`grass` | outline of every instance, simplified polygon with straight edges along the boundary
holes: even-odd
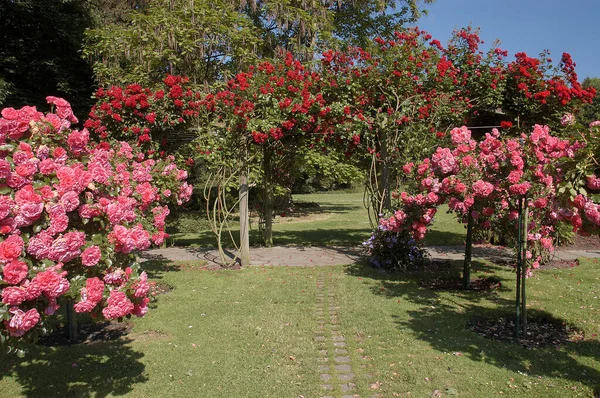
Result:
[[[494,319],[510,317],[514,309],[514,273],[508,268],[474,261],[473,277],[495,276],[503,286],[495,292],[434,291],[421,287],[419,282],[431,278],[458,276],[462,266],[459,261],[436,271],[392,275],[361,265],[325,267],[251,267],[236,271],[205,271],[201,262],[169,262],[158,259],[143,263],[152,280],[173,288],[153,301],[147,317],[130,320],[131,330],[121,338],[68,346],[30,346],[25,360],[0,354],[0,397],[191,397],[318,397],[324,395],[318,364],[320,345],[315,339],[317,329],[316,307],[317,281],[323,273],[327,287],[335,292],[340,332],[345,336],[356,382],[356,394],[367,397],[376,393],[383,397],[406,396],[424,397],[435,396],[583,397],[600,396],[600,283],[600,269],[596,260],[583,260],[577,268],[539,270],[528,281],[528,305],[531,318],[550,318],[584,331],[584,340],[534,349],[487,339],[466,328],[474,316]],[[303,219],[276,223],[279,238],[287,243],[354,242],[369,234],[368,222],[358,194],[313,194],[295,198],[300,203],[318,202],[323,212],[309,214]],[[427,242],[431,244],[461,244],[465,229],[441,210],[433,229],[439,233]],[[330,395],[343,395],[338,385]]]
[[[85,345],[31,348],[25,361],[6,356],[0,360],[0,397],[38,397],[61,396],[84,397],[190,397],[315,397],[323,395],[317,363],[319,346],[314,342],[316,282],[319,273],[326,273],[326,284],[336,293],[341,332],[346,338],[359,396],[430,396],[436,389],[446,396],[456,393],[460,396],[561,397],[592,396],[600,391],[599,333],[600,323],[598,299],[600,272],[596,263],[585,261],[577,268],[538,271],[529,281],[529,302],[531,315],[554,316],[585,331],[586,340],[557,347],[526,349],[517,345],[484,339],[465,327],[473,316],[499,317],[512,314],[514,275],[507,268],[475,263],[475,276],[496,275],[504,286],[497,294],[433,291],[420,287],[418,282],[425,278],[457,275],[461,264],[442,272],[389,275],[360,265],[327,267],[253,267],[238,271],[203,271],[197,262],[175,263],[155,261],[145,264],[153,279],[174,287],[170,292],[159,296],[146,318],[132,320],[132,331],[120,339]]]
[[[302,209],[302,217],[274,217],[273,236],[276,245],[352,246],[359,245],[369,237],[371,230],[367,212],[363,205],[363,193],[351,192],[334,192],[330,193],[300,194],[294,196],[294,202],[298,208]],[[464,226],[456,221],[454,215],[447,213],[447,206],[442,206],[436,216],[436,220],[427,236],[425,243],[431,245],[462,245],[466,234]],[[215,237],[204,223],[189,220],[178,223],[184,227],[171,235],[171,244],[179,246],[190,246],[211,247],[215,245]],[[256,224],[252,224],[250,239],[251,245],[260,245],[261,241]],[[232,225],[232,233],[236,240],[239,235],[239,224],[235,221]],[[192,225],[197,227],[198,231],[193,231]],[[203,216],[198,213],[198,218]]]
[[[275,216],[273,226],[273,236],[275,244],[282,245],[355,246],[367,239],[371,230],[366,209],[363,206],[363,194],[352,192],[336,192],[332,193],[322,193],[294,195],[294,201],[298,208],[302,209],[303,217],[287,217]],[[215,238],[211,231],[206,228],[197,232],[181,231],[171,235],[172,245],[185,246],[193,245],[203,247],[210,247],[215,245]],[[261,241],[257,225],[253,222],[250,233],[250,245],[260,245]],[[239,235],[239,223],[232,222],[232,233],[236,240]],[[314,206],[315,202],[319,206]]]

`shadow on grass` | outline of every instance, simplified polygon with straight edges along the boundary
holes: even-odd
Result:
[[[1,354],[0,359],[0,379],[7,376],[14,377],[22,387],[22,394],[27,397],[93,397],[100,398],[111,396],[124,395],[134,390],[136,384],[145,382],[149,379],[144,374],[145,365],[139,361],[144,355],[135,351],[128,345],[131,341],[126,338],[122,338],[114,341],[108,341],[91,344],[81,344],[69,346],[58,346],[53,348],[34,346],[28,352],[26,357],[22,359],[12,356]]]
[[[154,255],[144,254],[140,259],[140,266],[142,271],[145,271],[150,279],[162,279],[165,273],[179,271],[181,266],[175,265],[172,261],[161,255]]]
[[[419,281],[426,278],[447,276],[451,277],[458,272],[457,265],[441,273],[417,272],[402,274],[392,274],[373,269],[365,264],[358,264],[347,268],[347,273],[365,279],[369,278],[379,282],[371,288],[373,294],[405,300],[418,306],[419,309],[392,316],[399,329],[408,330],[417,338],[430,344],[432,348],[441,352],[455,352],[477,362],[483,362],[502,368],[535,376],[550,377],[582,383],[592,389],[595,397],[600,395],[600,343],[596,340],[589,340],[566,342],[558,347],[550,346],[528,349],[516,344],[502,342],[485,338],[467,328],[472,319],[514,319],[514,300],[499,297],[495,294],[470,291],[459,291],[445,292],[442,298],[442,292],[426,289],[419,286]],[[548,312],[534,309],[528,309],[528,319],[532,322],[536,321],[561,325],[565,336],[569,334],[569,330],[572,326]],[[596,367],[589,366],[577,360],[585,357],[596,361]],[[476,268],[480,267],[492,271],[501,267],[477,263]],[[514,280],[502,279],[502,284],[508,291]],[[490,302],[496,304],[492,309],[484,305]]]
[[[341,229],[313,229],[294,231],[273,231],[273,240],[275,245],[320,246],[355,246],[359,245],[368,238],[371,231],[370,229]],[[190,237],[189,235],[183,238],[174,237],[172,243],[176,246],[181,247],[194,246],[204,248],[211,248],[216,246],[215,236],[209,231],[203,231]],[[258,231],[255,230],[250,232],[250,246],[262,246],[262,241]],[[232,242],[227,234],[223,240],[224,247],[232,247]],[[240,230],[234,229],[231,234],[237,239]]]
[[[311,229],[304,231],[274,231],[273,236],[275,244],[280,245],[299,245],[322,246],[355,246],[359,245],[369,237],[370,229],[341,229]]]
[[[441,231],[432,229],[427,232],[426,236],[424,241],[426,246],[461,246],[465,244],[466,235],[463,233],[458,233],[446,231]]]

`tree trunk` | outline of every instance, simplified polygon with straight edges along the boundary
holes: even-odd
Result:
[[[272,170],[272,150],[265,146],[263,153],[264,154],[263,161],[263,171],[264,175],[263,184],[263,213],[265,223],[263,233],[264,243],[268,248],[273,246],[272,228],[273,220],[273,193]]]
[[[74,304],[72,299],[67,299],[66,302],[67,327],[67,336],[69,342],[76,342],[78,338],[78,329],[76,319],[76,313],[73,307]]]

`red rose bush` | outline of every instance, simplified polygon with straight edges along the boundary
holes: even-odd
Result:
[[[132,315],[143,316],[147,310],[149,287],[146,273],[136,274],[135,252],[149,248],[153,244],[160,245],[165,239],[165,219],[169,212],[168,203],[180,204],[190,199],[192,187],[185,182],[186,172],[177,168],[171,156],[158,160],[150,159],[124,142],[114,144],[90,142],[88,130],[73,130],[70,124],[78,122],[66,100],[48,96],[48,102],[54,105],[55,112],[44,114],[31,107],[2,109],[0,121],[0,292],[0,338],[21,337],[32,333],[43,324],[45,316],[53,315],[59,306],[57,299],[64,297],[75,298],[74,311],[92,313],[111,320]]]

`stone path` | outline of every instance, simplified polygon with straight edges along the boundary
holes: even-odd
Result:
[[[334,286],[328,278],[326,273],[322,272],[318,275],[316,296],[315,315],[317,322],[317,328],[314,332],[314,339],[317,344],[318,352],[318,362],[321,384],[324,394],[323,398],[333,398],[338,395],[344,398],[354,398],[360,396],[356,393],[355,375],[353,369],[354,364],[349,354],[345,335],[339,330],[338,319],[338,312],[340,308],[337,304]]]
[[[295,246],[275,246],[270,248],[264,247],[250,248],[251,265],[302,266],[321,265],[342,265],[355,263],[359,260],[362,254],[362,247],[335,247]],[[203,260],[217,264],[221,262],[218,251],[214,249],[197,249],[181,247],[172,247],[145,251],[139,256],[143,259],[161,259],[177,261],[182,261]],[[233,256],[233,252],[228,254]]]
[[[362,247],[356,247],[276,246],[269,248],[263,247],[251,248],[251,265],[298,266],[319,266],[352,264],[358,262],[362,255]],[[143,259],[156,259],[188,261],[195,260],[204,260],[214,264],[220,264],[220,259],[217,251],[213,249],[196,249],[180,247],[172,247],[146,251],[139,256]],[[498,262],[514,261],[514,255],[510,249],[495,246],[483,245],[473,245],[473,258],[480,258]],[[427,250],[431,258],[437,260],[462,260],[464,256],[464,246],[429,246]],[[555,252],[556,259],[570,261],[583,257],[594,258],[600,258],[600,248],[592,250],[576,250],[560,249]]]

